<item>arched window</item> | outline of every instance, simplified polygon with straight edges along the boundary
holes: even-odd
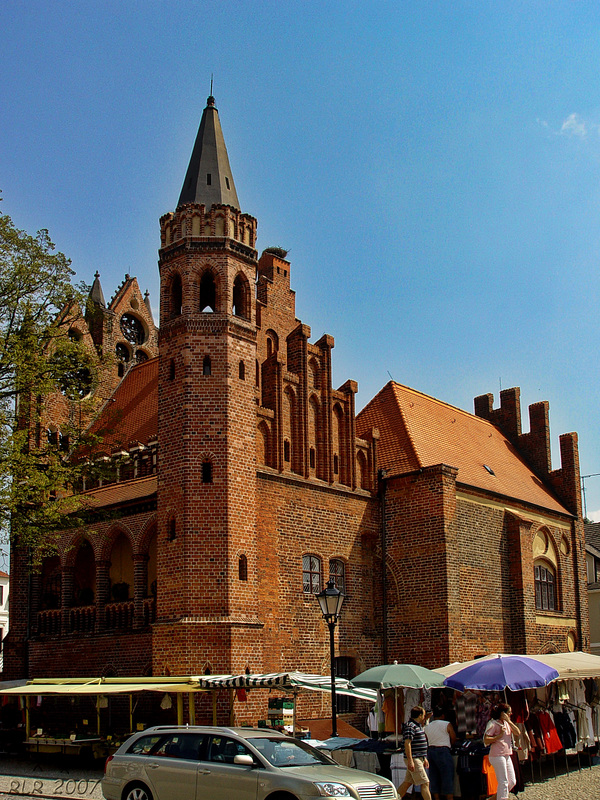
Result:
[[[257,463],[266,466],[270,466],[270,464],[269,431],[268,427],[264,421],[262,421],[258,426],[256,439],[257,451]]]
[[[363,489],[369,489],[369,479],[366,456],[364,452],[360,451],[357,456],[357,482],[359,487]]]
[[[238,566],[238,576],[240,581],[248,581],[248,573],[247,558],[245,554],[241,554],[239,557]]]
[[[321,590],[321,560],[316,556],[309,554],[304,555],[302,564],[303,568],[303,592],[306,593],[318,594]]]
[[[240,380],[245,380],[245,365],[244,361],[240,361],[239,364],[238,374]]]
[[[319,367],[318,362],[314,358],[310,360],[309,365],[311,380],[312,387],[316,389],[320,389],[320,384]]]
[[[534,564],[535,596],[535,606],[537,610],[552,611],[558,610],[556,584],[556,574],[554,568],[547,562],[543,561],[539,561]]]
[[[205,459],[202,463],[202,483],[207,484],[213,484],[213,464],[209,459]]]
[[[171,284],[171,316],[174,317],[180,316],[182,312],[182,282],[179,274],[174,274]]]
[[[329,580],[332,580],[339,591],[345,592],[346,579],[345,572],[345,563],[340,559],[331,559],[329,563]]]
[[[212,366],[210,356],[206,355],[203,361],[203,376],[211,376],[212,372]]]
[[[79,607],[93,604],[95,599],[96,573],[95,559],[93,549],[88,540],[84,539],[80,545],[75,559],[74,572],[75,580],[74,605]]]
[[[167,536],[169,541],[174,541],[177,537],[177,528],[176,521],[175,517],[171,517],[168,522],[168,526]]]
[[[208,312],[216,312],[216,287],[214,278],[211,272],[207,270],[203,273],[200,284],[200,311],[206,313]]]
[[[267,357],[271,356],[272,352],[277,352],[279,348],[278,343],[278,337],[276,332],[269,328],[266,332],[267,342],[266,340],[267,348]]]
[[[250,295],[248,281],[243,273],[239,273],[234,280],[233,289],[233,303],[232,314],[246,319],[250,319]]]
[[[133,597],[134,579],[133,553],[131,544],[129,540],[124,534],[120,534],[116,539],[112,547],[110,557],[110,571],[111,599],[116,602],[123,602]]]
[[[42,564],[41,579],[41,590],[40,605],[41,609],[58,609],[61,605],[61,565],[59,556],[52,556],[44,559]]]

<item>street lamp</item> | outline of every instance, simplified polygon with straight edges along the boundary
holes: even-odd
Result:
[[[345,595],[335,586],[335,581],[331,579],[327,582],[327,587],[318,594],[317,597],[324,619],[329,627],[330,641],[331,694],[332,730],[332,737],[337,736],[337,705],[335,681],[335,656],[334,635],[335,627],[339,619]]]

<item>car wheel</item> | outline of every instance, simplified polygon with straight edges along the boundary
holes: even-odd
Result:
[[[154,800],[151,791],[143,784],[139,783],[130,785],[123,793],[123,800]]]

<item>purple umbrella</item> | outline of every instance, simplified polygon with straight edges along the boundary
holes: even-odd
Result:
[[[485,658],[459,670],[452,675],[444,679],[444,684],[459,691],[463,692],[468,689],[484,691],[501,691],[507,688],[514,690],[519,690],[544,686],[560,676],[557,670],[534,659],[519,655],[498,655],[489,659]]]

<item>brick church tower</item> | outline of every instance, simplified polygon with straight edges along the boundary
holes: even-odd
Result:
[[[161,218],[159,376],[158,429],[160,445],[160,464],[158,486],[158,550],[157,577],[160,588],[153,638],[153,674],[187,674],[219,664],[220,669],[235,671],[243,668],[242,656],[252,651],[255,665],[261,661],[260,625],[256,615],[258,597],[256,538],[256,397],[255,382],[257,339],[255,292],[257,265],[255,218],[241,212],[214,98],[207,100],[177,209]]]

